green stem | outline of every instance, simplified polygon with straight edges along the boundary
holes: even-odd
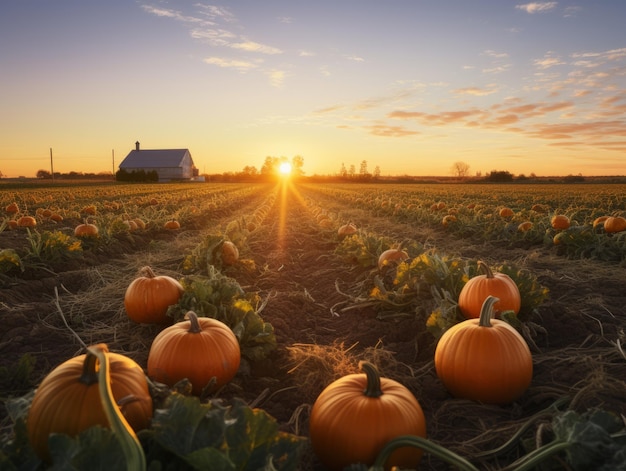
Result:
[[[482,327],[492,327],[491,321],[494,315],[493,308],[494,306],[500,299],[494,296],[490,295],[485,299],[482,306],[479,317],[479,321],[478,325]]]
[[[359,369],[363,371],[366,375],[367,381],[366,387],[363,392],[364,396],[375,398],[382,396],[383,394],[381,386],[380,376],[376,368],[373,364],[366,361],[359,361]]]
[[[385,445],[378,455],[371,469],[378,470],[384,469],[385,464],[394,450],[401,447],[412,446],[410,447],[420,448],[429,453],[454,466],[461,471],[479,471],[477,468],[464,458],[449,450],[423,437],[411,435],[403,435],[395,438]]]
[[[548,407],[545,409],[538,412],[529,418],[516,432],[507,442],[495,449],[486,451],[473,455],[476,458],[484,458],[490,456],[497,456],[511,450],[516,444],[524,433],[533,425],[535,421],[544,416],[552,414],[553,410],[557,409],[571,401],[569,397],[561,397]]]
[[[537,465],[551,456],[570,447],[572,444],[566,441],[559,440],[545,445],[522,457],[502,470],[503,471],[529,471],[535,468]]]
[[[127,471],[145,471],[147,467],[145,456],[141,445],[133,430],[119,410],[114,400],[110,384],[110,374],[108,349],[104,343],[88,348],[88,353],[96,357],[99,363],[98,382],[100,398],[112,430],[119,441],[126,459],[126,467]]]
[[[190,333],[201,333],[202,329],[199,323],[197,314],[196,313],[192,311],[188,311],[185,316],[185,319],[188,319],[190,322],[190,327],[188,331]]]

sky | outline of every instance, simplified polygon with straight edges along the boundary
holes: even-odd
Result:
[[[58,172],[113,172],[139,140],[142,149],[188,148],[200,173],[241,172],[247,165],[260,169],[267,157],[303,157],[305,175],[331,175],[354,165],[358,173],[364,160],[368,171],[385,175],[449,176],[456,161],[468,164],[470,176],[504,170],[516,175],[626,175],[626,0],[573,0],[530,2],[508,0],[224,0],[220,3],[200,0],[13,0],[0,3],[0,171],[5,177],[34,176],[39,169]]]

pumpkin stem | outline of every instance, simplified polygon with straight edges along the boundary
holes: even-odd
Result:
[[[147,278],[154,278],[156,275],[150,266],[145,266],[141,268],[140,273],[143,276]]]
[[[115,403],[110,383],[110,365],[107,344],[99,344],[88,348],[88,353],[99,361],[98,385],[101,402],[112,430],[119,441],[126,459],[126,467],[127,471],[145,471],[147,467],[144,451],[135,433],[124,417]]]
[[[494,311],[493,307],[500,299],[494,296],[490,295],[485,299],[481,308],[478,325],[482,327],[492,327],[491,321],[494,316]]]
[[[484,262],[479,260],[477,263],[478,263],[478,269],[483,271],[486,276],[486,278],[494,278],[494,275],[488,264]]]
[[[98,382],[97,357],[88,350],[83,364],[83,370],[81,375],[78,381],[89,386]]]
[[[190,327],[188,332],[191,333],[198,333],[202,332],[202,330],[199,323],[197,314],[196,313],[192,311],[188,311],[185,316],[185,319],[188,319],[190,322]]]
[[[371,363],[366,361],[359,361],[359,369],[365,373],[367,378],[367,382],[366,387],[363,392],[364,396],[375,398],[379,397],[383,394],[381,386],[380,376],[378,371],[375,366]]]

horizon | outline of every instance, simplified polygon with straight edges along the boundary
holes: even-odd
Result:
[[[492,0],[428,2],[356,0],[302,4],[279,0],[266,4],[245,0],[213,5],[183,0],[172,3],[140,0],[85,3],[78,0],[65,0],[61,4],[35,0],[28,2],[5,2],[0,8],[0,39],[11,46],[0,50],[3,71],[0,82],[4,97],[0,120],[0,171],[9,178],[34,176],[38,170],[50,170],[50,152],[52,148],[55,172],[114,173],[138,140],[145,149],[188,148],[201,174],[241,172],[246,165],[261,168],[266,157],[303,157],[305,175],[332,175],[366,160],[370,173],[378,166],[382,176],[451,176],[454,162],[467,162],[470,176],[497,171],[542,177],[561,175],[626,176],[626,39],[623,34],[626,2],[562,1],[524,2],[496,2]]]

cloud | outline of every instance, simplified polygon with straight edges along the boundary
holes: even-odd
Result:
[[[216,57],[204,58],[203,62],[211,65],[215,65],[224,68],[229,68],[236,69],[242,72],[245,72],[252,69],[256,69],[258,66],[257,64],[247,61],[232,59],[228,59]]]
[[[229,44],[228,46],[234,49],[238,49],[250,52],[257,52],[270,55],[281,54],[283,53],[280,49],[250,41],[243,41],[245,42],[235,43]]]
[[[477,96],[485,96],[490,95],[498,91],[494,88],[487,89],[476,87],[467,87],[454,90],[454,93],[459,94],[463,94]]]
[[[555,66],[567,64],[564,61],[557,57],[553,57],[550,52],[543,57],[545,58],[533,60],[533,64],[540,69],[544,70]]]
[[[370,134],[378,136],[387,137],[403,137],[416,135],[420,134],[419,132],[410,130],[404,127],[398,126],[391,126],[378,124],[374,125],[366,126],[365,129],[367,129]]]
[[[286,72],[279,70],[273,70],[266,72],[266,74],[270,79],[270,83],[275,87],[281,87],[283,83],[286,76]]]
[[[365,62],[365,59],[359,56],[351,55],[353,56],[348,56],[347,59],[352,61],[359,62]]]
[[[533,2],[525,4],[517,5],[516,4],[515,8],[526,12],[530,14],[539,13],[549,11],[555,9],[557,6],[557,2]]]

